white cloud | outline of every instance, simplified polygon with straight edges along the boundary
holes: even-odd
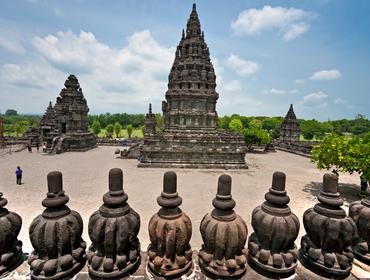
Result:
[[[303,22],[299,22],[301,23],[293,24],[291,25],[287,32],[283,35],[283,39],[287,41],[289,41],[297,37],[305,32],[309,29],[309,25]]]
[[[314,17],[312,13],[300,9],[292,8],[264,6],[262,9],[248,9],[241,12],[236,20],[232,21],[231,27],[237,35],[241,35],[248,34],[246,35],[257,34],[264,31],[278,30],[281,33],[284,40],[288,41],[294,39],[308,30],[309,30],[309,25],[307,21]]]
[[[223,87],[223,91],[228,92],[238,92],[240,91],[242,87],[241,88],[241,83],[237,80],[233,80],[229,82],[226,82],[224,83],[222,89]]]
[[[28,112],[44,112],[49,100],[54,101],[63,85],[69,73],[76,74],[88,102],[91,112],[120,112],[124,111],[130,113],[146,111],[149,101],[159,105],[167,89],[168,74],[174,58],[175,48],[162,46],[154,39],[150,31],[146,30],[135,33],[129,37],[126,46],[119,49],[115,49],[97,40],[93,33],[81,31],[79,35],[72,32],[59,32],[43,37],[36,37],[31,41],[38,54],[32,61],[15,64],[3,65],[0,78],[0,92],[4,92],[0,98],[0,103],[14,99],[25,96],[23,84],[35,85],[28,92],[33,93],[39,97],[38,102],[29,102],[28,97],[18,99],[18,105],[27,108]],[[152,109],[160,112],[160,105]]]
[[[0,37],[0,47],[5,49],[8,51],[13,52],[11,53],[21,54],[25,52],[25,50],[21,44],[19,42],[7,39],[7,38]]]
[[[334,80],[339,79],[343,76],[342,75],[339,70],[335,69],[331,69],[333,70],[323,70],[315,72],[310,78],[312,80]]]
[[[296,84],[300,84],[305,83],[305,79],[297,79],[294,81]]]
[[[341,98],[337,98],[333,101],[335,105],[336,104],[346,104],[347,102],[348,101]]]
[[[258,72],[260,67],[256,62],[251,61],[242,59],[238,56],[231,53],[227,60],[227,65],[231,68],[235,70],[240,76],[247,76],[252,75]]]
[[[297,89],[289,90],[275,89],[277,88],[270,88],[272,89],[263,91],[263,94],[266,95],[275,95],[277,96],[290,95],[298,93],[298,91]]]
[[[317,106],[319,107],[326,106],[326,102],[325,102],[328,96],[327,94],[321,91],[316,92],[312,93],[311,93],[304,96],[302,101],[299,103],[305,106],[313,107]]]

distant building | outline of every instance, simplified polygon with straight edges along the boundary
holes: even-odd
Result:
[[[54,107],[53,107],[51,101],[40,123],[41,137],[41,141],[47,143],[48,150],[52,153],[59,153],[69,151],[84,151],[96,147],[96,136],[88,131],[88,121],[87,116],[89,109],[85,98],[79,84],[78,80],[74,75],[70,75],[64,84],[65,88],[62,89]]]
[[[300,138],[300,132],[301,134],[299,123],[297,119],[293,109],[293,105],[291,104],[289,109],[280,128],[280,136],[279,140],[282,142],[286,143],[295,142],[299,142]]]
[[[193,4],[193,8],[187,23],[186,31],[182,32],[181,40],[176,50],[175,59],[169,75],[168,89],[166,93],[166,101],[162,101],[163,123],[163,132],[155,133],[155,120],[150,108],[145,121],[145,131],[144,144],[141,151],[139,167],[177,167],[200,168],[247,168],[245,161],[246,148],[243,138],[237,134],[216,129],[216,103],[219,96],[216,90],[216,77],[210,57],[209,49],[204,39],[204,33],[202,32],[195,4]]]

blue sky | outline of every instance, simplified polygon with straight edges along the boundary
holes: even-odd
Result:
[[[114,112],[145,113],[149,102],[153,103],[153,110],[159,112],[167,87],[167,77],[174,58],[174,51],[191,10],[192,1],[178,0],[124,0],[120,1],[96,0],[54,1],[50,0],[0,1],[0,112],[12,107],[23,113],[44,113],[49,101],[54,102],[68,74],[73,72],[78,78],[92,113]],[[369,116],[370,98],[370,51],[370,2],[365,0],[323,0],[279,1],[227,0],[197,0],[197,9],[216,71],[219,97],[217,110],[220,115],[236,113],[244,115],[284,116],[292,102],[298,117],[325,120],[329,119],[352,118],[359,113]]]

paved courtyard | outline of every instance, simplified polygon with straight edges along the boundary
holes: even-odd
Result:
[[[149,240],[147,227],[151,216],[159,209],[156,200],[162,189],[163,174],[168,169],[142,169],[136,167],[137,160],[118,160],[114,154],[115,147],[99,147],[88,152],[82,153],[68,153],[52,156],[34,152],[30,154],[26,151],[0,157],[0,190],[9,201],[7,207],[21,215],[24,223],[19,237],[24,243],[23,250],[29,253],[32,249],[28,235],[28,228],[33,219],[44,210],[41,204],[47,191],[46,176],[48,172],[55,170],[63,171],[64,188],[70,199],[69,207],[79,212],[84,220],[84,229],[83,238],[90,244],[87,229],[88,220],[90,215],[99,208],[102,203],[102,196],[108,189],[108,173],[111,168],[118,167],[124,170],[124,189],[128,194],[129,198],[128,203],[141,215],[141,228],[139,236],[142,246],[142,250],[146,250]],[[264,196],[271,184],[273,171],[284,171],[287,175],[287,191],[291,199],[290,206],[301,222],[300,234],[295,243],[299,246],[300,238],[304,233],[302,218],[303,212],[317,201],[315,197],[321,188],[322,176],[325,172],[317,170],[308,158],[279,151],[277,153],[261,154],[247,154],[247,161],[250,167],[248,171],[197,170],[175,169],[178,176],[178,190],[183,199],[182,209],[186,212],[193,222],[193,235],[190,244],[195,248],[200,248],[202,242],[199,228],[202,217],[213,208],[211,203],[216,193],[218,176],[224,173],[231,175],[233,180],[232,189],[232,194],[237,203],[236,210],[247,222],[249,235],[253,230],[250,224],[252,210],[264,201]],[[341,174],[339,190],[345,200],[345,207],[347,211],[349,203],[358,199],[359,177],[355,175]],[[14,172],[18,164],[24,171],[23,182],[22,186],[16,185]]]

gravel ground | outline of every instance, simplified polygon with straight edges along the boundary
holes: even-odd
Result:
[[[12,211],[16,212],[23,218],[23,224],[19,239],[23,241],[23,251],[29,253],[32,249],[28,235],[28,228],[33,219],[43,211],[41,203],[47,191],[46,176],[48,172],[55,170],[63,171],[64,189],[71,200],[67,205],[81,214],[84,222],[84,229],[83,238],[90,244],[87,229],[88,220],[91,214],[102,205],[102,196],[108,189],[108,173],[110,169],[115,167],[122,168],[124,173],[124,189],[129,197],[128,203],[141,215],[141,228],[139,236],[144,251],[149,244],[148,227],[149,218],[159,209],[156,200],[162,189],[163,174],[168,169],[142,169],[136,167],[138,161],[115,159],[114,150],[118,147],[100,147],[84,153],[69,153],[53,156],[45,155],[41,153],[23,151],[6,156],[0,158],[0,190],[9,201],[7,208]],[[232,194],[237,203],[235,211],[247,221],[249,234],[253,232],[250,222],[252,210],[264,201],[264,195],[271,185],[273,171],[284,171],[287,175],[287,191],[291,199],[290,206],[301,222],[300,234],[295,243],[299,246],[300,238],[304,233],[302,218],[304,211],[316,203],[316,196],[321,188],[322,177],[325,172],[317,170],[308,158],[284,152],[278,151],[277,153],[261,154],[247,154],[246,158],[250,167],[248,171],[198,170],[176,169],[178,177],[178,191],[183,200],[182,209],[188,214],[193,224],[193,235],[190,244],[195,248],[200,248],[202,242],[199,228],[202,217],[208,212],[212,210],[211,202],[216,193],[218,176],[224,173],[231,175],[233,180],[232,189]],[[359,177],[355,175],[341,174],[339,190],[345,202],[346,212],[351,201],[358,200],[359,182]],[[22,186],[16,185],[14,172],[17,165],[20,165],[24,172]]]

